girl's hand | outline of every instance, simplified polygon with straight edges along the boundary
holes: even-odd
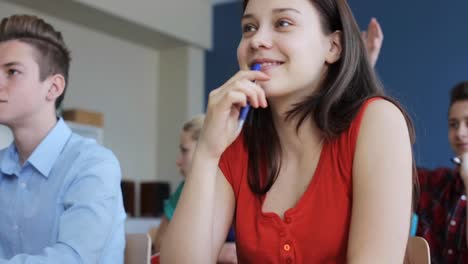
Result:
[[[203,150],[208,155],[216,159],[219,158],[224,151],[235,139],[239,135],[238,126],[238,119],[241,107],[246,106],[248,102],[254,108],[262,107],[267,108],[267,101],[263,89],[253,81],[265,81],[269,80],[269,76],[260,71],[243,70],[238,72],[230,79],[220,87],[210,92],[208,102],[207,112],[202,131],[197,148]]]

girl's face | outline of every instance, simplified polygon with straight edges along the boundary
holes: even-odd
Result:
[[[243,35],[238,47],[237,55],[240,68],[244,70],[249,69],[251,65],[259,62],[262,66],[262,71],[271,76],[270,80],[259,83],[265,91],[268,98],[285,96],[290,94],[309,95],[315,90],[322,77],[326,72],[326,65],[338,61],[341,51],[340,36],[338,32],[327,34],[323,32],[319,13],[313,5],[310,0],[250,0],[246,8],[241,22]]]
[[[192,132],[190,132],[182,131],[181,134],[180,139],[179,152],[178,156],[176,160],[176,164],[182,176],[186,177],[187,176],[191,166],[192,159],[196,145],[196,141],[192,139]]]

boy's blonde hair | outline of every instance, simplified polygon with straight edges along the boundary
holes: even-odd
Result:
[[[199,139],[201,130],[202,129],[205,116],[204,114],[200,114],[202,115],[198,115],[189,120],[184,123],[183,127],[183,131],[185,132],[189,132],[192,134],[191,138],[196,141]]]

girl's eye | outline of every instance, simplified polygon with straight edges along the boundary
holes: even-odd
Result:
[[[242,31],[245,33],[252,32],[256,30],[255,26],[252,24],[245,24],[244,26],[243,24]]]
[[[292,25],[293,24],[286,20],[279,20],[277,23],[277,27],[287,27]]]

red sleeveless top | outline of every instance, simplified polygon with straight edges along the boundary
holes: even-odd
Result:
[[[248,185],[247,175],[248,155],[241,135],[236,139],[222,155],[219,166],[234,191],[236,204],[235,218],[236,242],[239,263],[346,263],[348,235],[350,226],[352,202],[352,171],[355,148],[361,122],[365,110],[369,103],[379,98],[372,98],[364,103],[347,130],[334,139],[324,142],[317,166],[311,181],[305,192],[293,208],[287,209],[282,220],[276,213],[268,212],[262,212],[262,199],[252,193]]]

